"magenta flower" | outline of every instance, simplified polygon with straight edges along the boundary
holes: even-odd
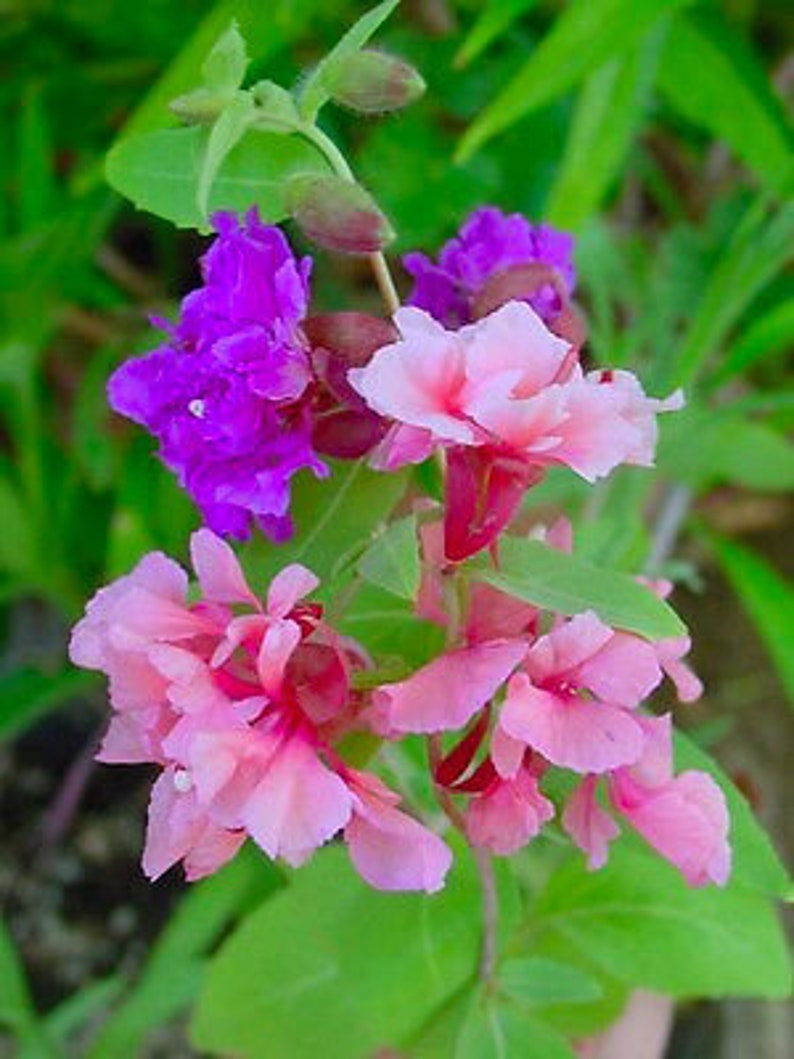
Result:
[[[114,715],[98,757],[106,762],[154,762],[163,769],[152,791],[143,869],[153,879],[182,859],[189,879],[198,878],[221,867],[249,836],[270,856],[300,866],[320,846],[344,829],[354,863],[369,882],[383,889],[439,889],[451,860],[442,840],[395,807],[399,799],[373,776],[348,769],[336,748],[339,740],[356,725],[361,703],[350,685],[350,673],[364,664],[363,652],[324,623],[320,606],[303,600],[318,584],[313,574],[301,565],[288,566],[272,582],[264,604],[251,592],[233,551],[209,530],[201,530],[192,537],[192,555],[201,593],[200,601],[189,603],[187,577],[177,564],[157,553],[145,557],[132,573],[98,592],[72,634],[71,657],[76,664],[108,673]]]
[[[511,273],[524,282],[526,300],[548,325],[561,313],[575,286],[575,274],[572,261],[573,237],[546,225],[533,225],[520,214],[505,215],[496,207],[481,207],[474,211],[464,223],[458,235],[441,248],[437,264],[422,253],[414,252],[403,257],[403,265],[416,281],[407,303],[426,311],[446,327],[458,327],[469,323],[480,315],[477,303],[493,284]],[[523,296],[514,285],[509,297],[518,298]],[[526,266],[534,266],[534,273]]]
[[[166,342],[148,355],[128,360],[111,377],[108,393],[112,408],[146,427],[159,440],[160,456],[198,505],[207,524],[217,532],[245,538],[253,521],[277,540],[289,535],[290,478],[306,467],[320,477],[327,472],[313,448],[310,403],[312,373],[308,345],[299,327],[307,312],[311,259],[296,260],[280,230],[262,224],[254,209],[241,221],[231,213],[218,213],[212,218],[218,235],[202,262],[204,285],[185,298],[177,325],[162,324],[168,335]]]
[[[349,371],[349,382],[373,410],[395,423],[373,457],[373,465],[386,469],[423,461],[440,448],[447,451],[446,555],[457,560],[490,545],[515,512],[527,487],[537,481],[549,465],[565,464],[590,482],[604,476],[621,463],[651,465],[657,436],[656,413],[680,407],[679,393],[663,402],[646,397],[638,381],[627,372],[596,372],[584,375],[568,342],[551,333],[530,306],[513,300],[474,324],[450,332],[419,309],[400,309],[394,317],[402,338],[380,349],[366,366]]]

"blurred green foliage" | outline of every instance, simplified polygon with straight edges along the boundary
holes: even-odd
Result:
[[[335,110],[322,115],[326,129],[347,146],[356,171],[395,223],[398,252],[414,246],[433,251],[472,207],[485,201],[572,228],[577,234],[581,298],[589,314],[592,360],[636,369],[653,393],[685,385],[688,410],[663,422],[657,477],[624,469],[586,499],[576,483],[551,476],[531,499],[565,503],[574,513],[582,554],[589,562],[657,576],[677,571],[670,559],[689,528],[723,566],[790,689],[791,592],[779,573],[749,549],[702,527],[715,488],[740,496],[789,490],[794,462],[785,435],[794,420],[794,397],[784,358],[794,339],[791,276],[785,271],[794,232],[791,136],[785,114],[792,81],[783,56],[792,26],[791,6],[777,0],[573,0],[568,4],[525,0],[416,0],[399,11],[378,37],[382,45],[412,61],[429,83],[426,97],[402,116],[369,123]],[[195,85],[208,48],[234,15],[249,43],[253,75],[288,83],[324,54],[362,6],[313,0],[110,1],[6,2],[0,34],[0,394],[0,628],[8,627],[21,600],[36,598],[72,620],[93,590],[153,547],[181,556],[197,515],[139,433],[108,414],[103,393],[107,375],[121,359],[154,343],[146,315],[168,311],[194,280],[198,241],[124,205],[103,183],[102,161],[121,135],[154,132],[175,122],[165,103]],[[251,862],[242,860],[232,885],[212,879],[187,899],[133,991],[115,978],[100,982],[42,1019],[35,1012],[11,943],[0,936],[0,962],[6,983],[0,1019],[14,1030],[26,1057],[57,1055],[77,1028],[123,997],[91,1054],[112,1056],[115,1039],[130,1051],[151,1027],[181,1011],[195,994],[200,959],[251,900]],[[15,735],[43,713],[87,693],[88,682],[67,670],[62,646],[39,662],[0,676],[0,737]],[[407,603],[372,585],[360,589],[346,621],[350,629],[366,630],[369,614],[389,611],[408,657],[426,650],[426,627],[410,623]],[[342,568],[366,549],[381,509],[397,499],[372,489],[365,472],[354,488],[369,489],[372,523],[362,526],[356,554],[339,556],[335,542],[345,520],[332,521],[310,539],[313,561]],[[317,303],[350,308],[373,296],[356,267],[341,268],[318,256]],[[599,947],[601,935],[589,933],[580,945],[607,991],[593,1025],[613,1011],[625,989]],[[642,920],[662,884],[620,861],[590,886],[608,888],[641,878]],[[534,930],[568,889],[564,865],[547,889]],[[442,1054],[444,1028],[416,1029],[417,1054]],[[762,912],[747,897],[732,895],[737,923]],[[567,961],[570,940],[547,938],[545,957]],[[210,992],[198,1035],[214,1040]],[[310,512],[315,482],[298,488],[298,509]],[[482,1030],[479,1008],[466,1021],[473,1041]],[[691,930],[708,923],[708,913],[695,903]],[[668,987],[646,962],[644,984]],[[695,956],[675,934],[679,963]],[[283,917],[287,897],[262,916]],[[665,877],[664,893],[689,902]],[[720,990],[733,987],[708,966]],[[169,982],[175,964],[185,973]]]

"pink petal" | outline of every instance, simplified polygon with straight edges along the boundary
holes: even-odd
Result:
[[[259,609],[259,603],[248,586],[238,559],[231,547],[209,529],[203,528],[192,534],[191,549],[192,564],[197,574],[203,596],[207,600],[220,603],[247,603]]]
[[[381,443],[374,449],[369,462],[373,469],[383,471],[394,471],[408,464],[421,463],[432,455],[436,447],[436,442],[431,431],[423,428],[397,423],[388,430]]]
[[[353,804],[352,795],[343,781],[320,761],[314,748],[303,737],[297,736],[286,741],[270,761],[264,776],[249,799],[243,815],[243,822],[252,837],[271,858],[282,857],[289,863],[294,864],[304,861],[308,852],[320,847],[349,822]]]
[[[501,856],[512,855],[527,844],[554,815],[554,805],[540,793],[536,780],[525,770],[521,770],[513,780],[499,780],[481,795],[472,800],[465,814],[468,837],[473,844]]]
[[[649,696],[662,680],[662,672],[658,662],[655,646],[639,637],[626,633],[618,632],[613,635],[597,652],[575,668],[577,682],[592,692],[597,698],[614,705],[633,708]]]
[[[600,806],[596,796],[597,776],[586,776],[568,800],[563,814],[562,823],[564,829],[587,856],[587,865],[589,870],[599,870],[607,862],[609,843],[620,834],[620,829],[608,812]]]
[[[521,767],[526,751],[526,745],[523,741],[515,739],[505,731],[501,724],[497,724],[491,737],[490,756],[493,764],[500,777],[507,779],[515,777]]]
[[[153,881],[184,857],[203,828],[206,821],[206,814],[198,808],[192,792],[183,793],[177,790],[175,783],[175,769],[169,769],[161,774],[153,786],[150,798],[147,833],[142,862],[144,873]]]
[[[277,697],[280,691],[285,669],[292,653],[301,641],[301,630],[297,623],[290,620],[276,620],[266,631],[263,637],[257,661],[257,669],[263,690],[271,698]]]
[[[271,617],[280,618],[286,617],[293,609],[300,599],[314,591],[319,586],[319,579],[309,570],[300,564],[290,564],[276,575],[270,585],[267,597],[267,612]]]
[[[493,376],[508,373],[517,377],[514,397],[525,397],[552,383],[565,362],[569,347],[567,342],[551,333],[535,311],[524,301],[510,301],[483,319],[461,329],[459,333],[468,346],[467,373],[472,385]]]
[[[243,831],[231,831],[208,822],[194,844],[184,857],[185,874],[187,881],[192,882],[213,873],[233,858],[244,843],[247,837]]]
[[[525,667],[535,683],[557,676],[569,675],[604,647],[614,635],[613,630],[599,619],[593,611],[587,611],[564,622],[547,635],[536,641],[527,656]]]
[[[508,734],[523,741],[554,764],[583,773],[601,773],[638,761],[643,749],[643,732],[636,720],[627,712],[617,707],[572,696],[563,698],[532,685],[524,673],[520,673],[511,679],[499,722]]]
[[[698,700],[703,694],[703,684],[694,672],[682,659],[689,652],[691,644],[689,637],[680,637],[657,641],[654,645],[659,663],[666,674],[674,684],[679,701],[683,703],[690,703]]]
[[[522,659],[526,651],[525,643],[514,641],[499,641],[460,649],[441,656],[417,671],[405,681],[383,686],[375,692],[376,708],[387,710],[391,727],[401,732],[434,732],[463,727],[479,709],[485,705]]]
[[[452,860],[451,851],[437,835],[409,816],[394,807],[395,795],[371,776],[359,773],[350,773],[359,781],[351,784],[357,799],[352,818],[344,831],[350,855],[357,872],[374,888],[387,891],[425,891],[433,894],[442,888]]]
[[[723,792],[712,778],[703,772],[689,771],[683,773],[662,787],[647,791],[642,799],[633,798],[634,804],[623,808],[619,786],[617,790],[618,805],[638,832],[663,856],[678,868],[691,886],[702,886],[711,883],[723,886],[727,883],[731,868],[731,850],[728,842],[729,818]]]

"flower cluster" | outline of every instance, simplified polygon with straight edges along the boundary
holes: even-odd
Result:
[[[220,235],[203,261],[205,285],[187,298],[166,346],[119,368],[109,387],[114,407],[147,426],[160,440],[162,457],[197,501],[210,527],[193,535],[192,554],[201,596],[191,603],[185,571],[159,552],[145,557],[131,574],[97,593],[74,632],[71,653],[75,663],[108,673],[114,715],[99,757],[108,762],[155,762],[162,770],[152,793],[144,866],[151,878],[183,860],[189,879],[214,871],[250,836],[268,855],[299,866],[322,844],[341,835],[361,876],[380,889],[439,889],[450,864],[450,852],[436,834],[397,808],[400,796],[346,759],[349,734],[362,729],[386,742],[428,736],[433,780],[440,802],[471,844],[497,855],[515,854],[556,817],[594,869],[604,864],[623,819],[696,885],[726,882],[730,868],[727,813],[721,789],[703,772],[674,773],[670,717],[651,715],[643,705],[668,676],[683,703],[699,698],[701,685],[683,660],[690,647],[687,637],[653,641],[608,625],[594,612],[550,614],[481,581],[462,562],[486,548],[498,564],[498,540],[530,489],[551,466],[564,466],[591,482],[622,464],[652,465],[657,435],[656,415],[681,406],[680,393],[661,401],[647,396],[628,371],[586,371],[579,357],[584,331],[571,299],[575,281],[569,236],[488,207],[477,211],[441,252],[438,266],[418,253],[405,258],[417,286],[391,323],[353,312],[308,316],[309,261],[296,261],[281,233],[250,215],[242,222],[222,213],[214,219]],[[318,582],[305,567],[290,565],[273,580],[264,604],[251,592],[232,549],[211,531],[245,537],[252,520],[277,540],[289,533],[290,478],[300,469],[327,473],[317,454],[369,459],[383,473],[437,456],[444,466],[443,518],[421,501],[419,617],[446,628],[446,651],[400,681],[385,683],[362,648],[329,625],[319,604],[305,601]],[[571,527],[562,519],[543,534],[547,545],[567,552],[573,547]],[[575,782],[562,799],[547,778],[561,771]],[[647,587],[664,597],[671,587],[660,582]]]
[[[450,853],[440,838],[396,807],[400,799],[376,777],[346,765],[338,749],[339,741],[356,725],[357,697],[351,689],[350,674],[367,663],[358,645],[340,637],[323,621],[321,607],[303,599],[318,586],[316,576],[300,565],[287,566],[272,582],[264,605],[250,590],[232,549],[206,528],[192,535],[192,556],[201,592],[200,602],[187,602],[188,578],[179,565],[158,552],[147,555],[131,573],[98,592],[73,634],[70,654],[76,664],[108,673],[114,715],[98,757],[108,763],[154,762],[162,768],[151,795],[143,870],[153,879],[182,859],[189,879],[198,879],[224,864],[249,836],[272,858],[281,857],[293,867],[304,863],[319,846],[341,831],[358,872],[378,889],[439,889],[450,864]]]

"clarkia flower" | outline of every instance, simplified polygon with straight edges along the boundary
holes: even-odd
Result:
[[[145,557],[131,573],[98,592],[73,632],[70,654],[76,664],[108,673],[114,714],[98,757],[105,762],[154,762],[163,769],[153,788],[143,865],[153,879],[181,859],[191,880],[218,869],[249,836],[270,856],[300,866],[320,846],[343,830],[355,865],[369,882],[382,889],[440,889],[451,861],[448,849],[438,837],[396,807],[400,798],[371,775],[350,769],[339,754],[338,741],[357,725],[360,703],[349,679],[367,660],[358,645],[339,636],[323,619],[321,606],[304,600],[319,584],[314,574],[295,563],[274,577],[264,603],[252,592],[230,547],[206,528],[192,535],[192,557],[200,591],[199,601],[189,603],[187,574],[175,563],[158,552]]]
[[[280,230],[263,224],[254,209],[241,220],[229,212],[212,217],[218,236],[202,260],[203,286],[186,296],[177,325],[159,324],[168,333],[165,343],[147,355],[126,361],[108,383],[111,407],[146,427],[159,440],[160,456],[198,505],[207,524],[217,532],[243,538],[249,534],[252,520],[277,540],[289,536],[290,479],[301,469],[311,469],[318,477],[327,473],[312,444],[312,370],[308,344],[300,329],[308,307],[311,259],[296,260]]]
[[[656,413],[682,406],[679,393],[662,402],[646,396],[634,375],[621,371],[582,372],[571,344],[551,332],[533,309],[522,301],[510,301],[487,317],[450,332],[421,309],[399,309],[394,318],[401,338],[379,350],[365,366],[349,371],[348,381],[374,411],[394,423],[373,456],[373,465],[386,470],[422,461],[442,448],[447,454],[445,552],[455,561],[490,545],[513,516],[527,488],[539,480],[548,466],[562,463],[590,482],[604,476],[621,464],[651,465],[657,436]]]
[[[506,215],[494,207],[480,207],[464,222],[458,234],[440,249],[437,264],[421,252],[408,253],[403,259],[403,265],[413,278],[415,283],[407,302],[427,312],[446,327],[457,327],[467,324],[494,307],[493,298],[496,285],[509,285],[511,299],[523,297],[522,288],[526,290],[526,300],[547,324],[552,324],[563,310],[575,287],[575,273],[572,258],[574,243],[573,236],[544,224],[533,225],[521,214]]]

